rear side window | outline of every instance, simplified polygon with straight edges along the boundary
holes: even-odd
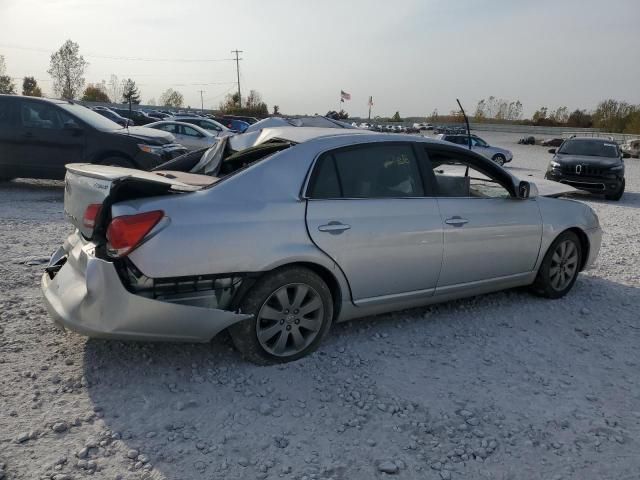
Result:
[[[15,127],[15,123],[13,119],[13,102],[9,101],[9,99],[0,97],[0,127]]]
[[[401,145],[376,144],[339,150],[324,155],[319,161],[312,177],[310,192],[310,198],[391,198],[424,196],[424,191],[416,157],[411,144]]]
[[[22,102],[20,110],[20,118],[22,126],[28,128],[55,129],[62,129],[67,122],[75,123],[71,117],[64,112],[48,104],[39,102]]]

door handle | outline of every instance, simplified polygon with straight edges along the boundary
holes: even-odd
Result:
[[[322,232],[327,232],[333,234],[339,234],[351,228],[351,226],[347,224],[343,224],[339,222],[332,221],[327,224],[318,226],[318,230]]]
[[[454,216],[445,220],[445,223],[451,225],[455,227],[460,227],[469,222],[470,221],[459,216]]]

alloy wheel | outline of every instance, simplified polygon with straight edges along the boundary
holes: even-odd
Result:
[[[578,260],[579,258],[578,249],[574,242],[570,240],[564,240],[558,244],[552,256],[549,272],[550,283],[552,288],[557,291],[561,291],[568,287],[576,275],[578,268]]]
[[[300,283],[295,283],[282,286],[273,292],[267,299],[259,310],[256,326],[256,332],[258,341],[264,350],[270,354],[279,357],[286,357],[298,354],[310,345],[321,331],[324,314],[324,306],[321,298],[317,291],[308,285]]]

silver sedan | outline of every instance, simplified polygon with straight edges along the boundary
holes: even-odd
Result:
[[[580,271],[592,265],[600,249],[601,231],[597,216],[589,206],[576,201],[544,196],[543,185],[519,180],[496,163],[454,144],[413,136],[378,134],[362,130],[282,127],[226,138],[199,159],[177,162],[185,171],[143,171],[99,165],[70,164],[65,181],[65,214],[77,229],[53,256],[42,281],[45,303],[56,325],[90,336],[121,339],[205,342],[227,328],[238,350],[248,359],[262,364],[295,360],[314,350],[335,322],[521,286],[547,298],[560,298],[570,291]]]
[[[176,121],[159,121],[145,125],[145,127],[152,128],[168,132],[174,135],[176,141],[190,150],[194,150],[211,147],[217,140],[217,136],[209,131],[192,124]]]

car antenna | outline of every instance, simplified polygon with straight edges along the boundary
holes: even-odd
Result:
[[[469,150],[472,150],[471,139],[470,128],[468,118],[458,98],[456,100],[460,108],[462,114],[465,121],[467,134],[468,146]],[[465,177],[469,176],[468,175],[469,170],[469,166],[467,165],[465,172]]]

